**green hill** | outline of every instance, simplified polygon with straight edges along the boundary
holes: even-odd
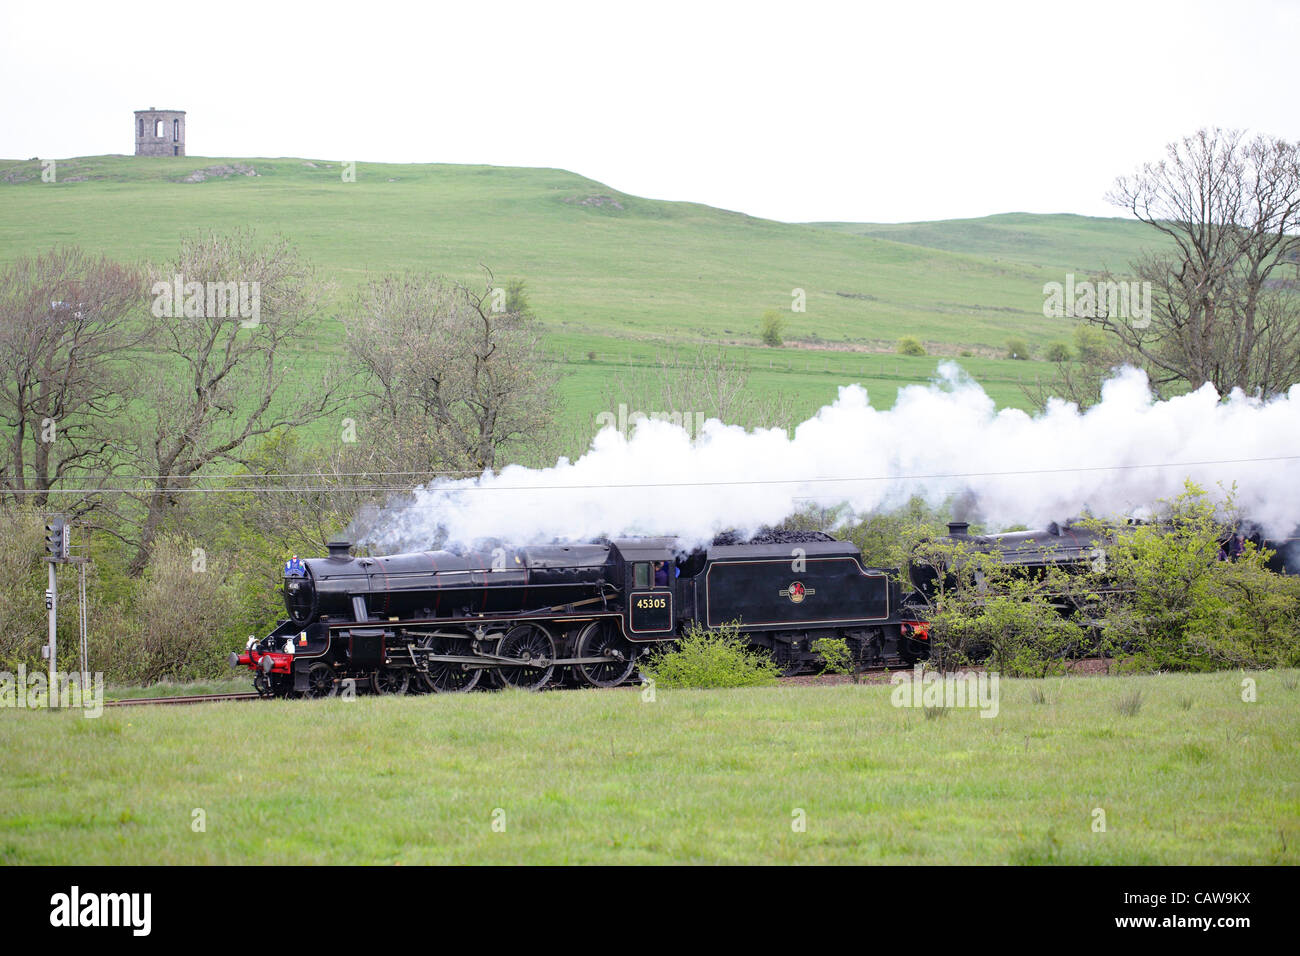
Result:
[[[819,223],[815,224],[846,234],[894,241],[985,258],[997,262],[1013,262],[1058,273],[1069,271],[1094,272],[1109,269],[1120,273],[1144,249],[1159,244],[1159,238],[1151,228],[1133,219],[1095,218],[1071,214],[1041,215],[1025,213],[1010,213],[972,219],[892,224],[853,223]]]
[[[472,281],[486,263],[499,279],[524,278],[534,310],[548,326],[556,359],[565,365],[564,395],[575,422],[589,419],[603,383],[631,363],[650,362],[665,349],[698,342],[721,342],[754,368],[753,386],[784,391],[809,412],[832,397],[837,385],[860,380],[887,403],[898,386],[932,375],[936,360],[892,355],[898,337],[916,335],[934,355],[957,356],[1000,403],[1024,404],[1019,381],[1047,371],[1046,365],[1000,358],[1008,336],[1021,336],[1036,350],[1071,333],[1071,321],[1042,317],[1043,282],[1130,256],[1142,237],[1141,226],[1120,220],[1015,215],[979,220],[899,226],[781,223],[700,205],[642,199],[563,170],[478,166],[356,164],[354,182],[345,182],[341,163],[299,159],[146,158],[103,156],[58,161],[56,183],[43,182],[38,161],[0,161],[0,262],[65,242],[128,260],[167,258],[185,233],[248,226],[289,237],[333,284],[332,299],[339,308],[369,273],[421,268]],[[771,308],[787,310],[789,347],[765,350],[758,342],[759,316]],[[337,322],[321,329],[325,355],[339,341]],[[806,293],[806,313],[789,313],[795,288]]]

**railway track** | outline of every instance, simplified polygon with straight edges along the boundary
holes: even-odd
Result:
[[[219,694],[138,698],[124,698],[105,701],[104,707],[114,707],[156,705],[184,705],[226,701],[256,700],[260,696],[255,693],[231,693]]]

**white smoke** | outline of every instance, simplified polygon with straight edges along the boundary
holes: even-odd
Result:
[[[1073,403],[1054,400],[1038,415],[997,407],[984,391],[953,363],[943,363],[933,383],[902,388],[892,409],[875,409],[862,386],[841,387],[838,399],[795,428],[792,438],[779,429],[749,431],[711,419],[694,440],[682,427],[663,421],[643,420],[629,438],[610,426],[598,433],[584,456],[540,470],[511,466],[475,479],[436,481],[354,529],[356,540],[383,551],[415,550],[492,538],[513,544],[661,533],[700,543],[724,528],[751,531],[775,523],[807,504],[847,505],[858,515],[890,510],[917,494],[936,505],[957,497],[968,512],[996,528],[1019,524],[1037,526],[1087,510],[1098,515],[1130,514],[1181,492],[1188,477],[1212,490],[1237,484],[1237,500],[1244,512],[1270,532],[1287,533],[1300,522],[1300,385],[1267,402],[1234,393],[1224,402],[1210,385],[1168,401],[1154,401],[1143,372],[1124,368],[1104,385],[1101,403],[1081,413]]]

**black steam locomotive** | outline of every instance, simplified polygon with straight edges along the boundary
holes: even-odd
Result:
[[[967,554],[991,555],[999,564],[1029,575],[1040,575],[1048,568],[1058,568],[1068,573],[1097,572],[1101,580],[1092,582],[1092,590],[1105,590],[1107,554],[1121,528],[1117,525],[1051,522],[1045,529],[972,536],[966,522],[950,522],[944,542],[961,545]],[[1244,523],[1220,540],[1220,558],[1229,559],[1247,542],[1270,554],[1265,567],[1278,574],[1300,574],[1300,528],[1283,538],[1267,538],[1258,524]],[[907,569],[907,576],[918,598],[932,599],[943,583],[950,587],[955,583],[954,567],[936,568],[925,554],[915,554]],[[1070,595],[1061,594],[1060,608],[1066,612],[1077,610]]]
[[[613,687],[632,679],[640,654],[678,638],[692,622],[711,628],[736,620],[750,643],[766,649],[792,674],[819,661],[811,643],[823,637],[845,639],[858,665],[909,664],[928,654],[928,625],[914,614],[894,574],[863,567],[857,547],[823,535],[778,535],[739,544],[723,536],[707,547],[687,550],[674,538],[637,538],[460,553],[437,551],[354,558],[349,543],[331,543],[327,557],[304,561],[301,575],[284,579],[287,616],[271,634],[231,657],[231,665],[251,667],[258,692],[268,696],[329,696],[348,681],[365,682],[377,693],[466,691],[489,685],[537,689],[562,679],[598,687]]]

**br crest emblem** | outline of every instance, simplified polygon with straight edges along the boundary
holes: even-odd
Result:
[[[815,594],[815,589],[807,588],[800,582],[796,581],[791,583],[789,587],[780,591],[779,595],[783,597],[788,597],[792,603],[801,603],[806,597]]]

